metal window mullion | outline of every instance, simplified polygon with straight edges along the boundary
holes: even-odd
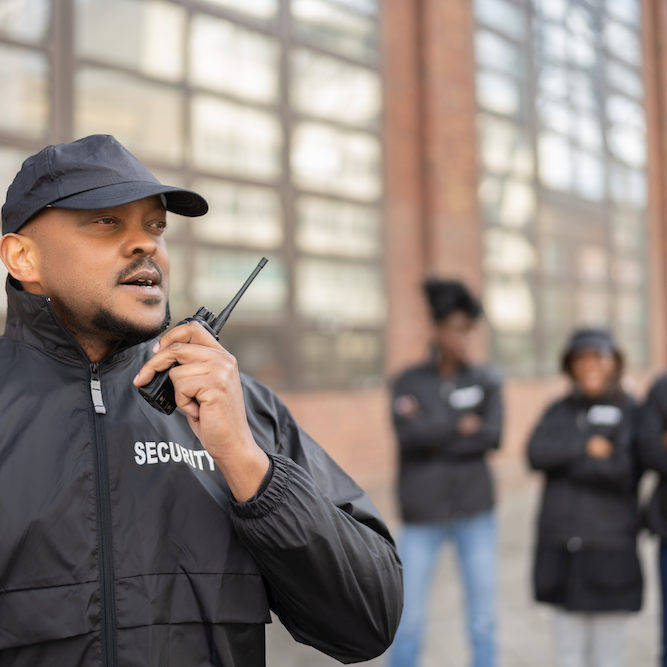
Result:
[[[53,0],[51,4],[51,20],[49,40],[50,62],[51,67],[50,78],[51,91],[50,96],[52,105],[51,114],[51,121],[49,141],[54,143],[70,141],[74,138],[75,87],[74,80],[76,73],[74,11],[72,0]]]

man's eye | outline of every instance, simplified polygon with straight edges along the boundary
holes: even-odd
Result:
[[[163,231],[166,229],[167,225],[166,221],[163,220],[159,220],[152,223],[152,225],[157,229],[161,231]]]
[[[115,219],[111,217],[104,217],[95,220],[95,223],[105,225],[111,225],[115,223]]]

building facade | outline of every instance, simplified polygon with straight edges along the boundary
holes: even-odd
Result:
[[[171,220],[172,310],[177,319],[204,305],[217,311],[227,302],[262,255],[271,260],[227,323],[222,342],[239,358],[241,368],[277,389],[303,425],[366,486],[386,488],[394,474],[394,448],[385,385],[392,373],[426,355],[430,328],[419,285],[427,274],[464,278],[483,298],[487,318],[475,350],[501,367],[507,379],[506,456],[519,455],[529,426],[559,385],[557,359],[565,337],[575,324],[610,325],[624,348],[639,391],[667,362],[665,317],[665,117],[667,9],[660,0],[149,0],[11,0],[0,4],[0,93],[5,103],[0,119],[0,182],[4,190],[24,157],[45,145],[97,132],[114,134],[166,182],[199,190],[211,203],[211,212],[200,221]]]

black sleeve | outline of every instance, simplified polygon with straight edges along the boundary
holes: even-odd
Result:
[[[503,406],[501,384],[494,384],[485,388],[485,396],[480,410],[475,413],[481,417],[482,423],[480,430],[472,435],[463,435],[455,430],[452,436],[444,445],[444,450],[448,453],[459,457],[480,456],[490,449],[499,448],[503,421]]]
[[[664,440],[667,429],[667,376],[659,380],[653,385],[645,402],[641,409],[638,421],[638,435],[637,440],[639,459],[643,468],[657,471],[663,475],[667,475],[667,445]]]
[[[407,416],[399,414],[394,407],[396,399],[402,396],[412,396],[410,389],[399,382],[392,387],[392,420],[402,454],[424,457],[437,454],[456,433],[456,424],[449,412],[444,409],[440,411],[424,411],[420,409],[416,414]]]
[[[576,414],[570,410],[565,402],[558,402],[549,407],[537,424],[529,440],[527,451],[529,464],[533,469],[548,472],[566,468],[575,461],[584,457],[587,438],[586,433],[578,428]]]
[[[597,459],[586,455],[576,460],[569,469],[569,473],[573,480],[592,486],[596,486],[613,491],[626,492],[632,490],[636,484],[637,476],[635,450],[635,435],[637,412],[637,408],[634,406],[624,409],[622,422],[609,433],[603,431],[598,433],[612,442],[614,446],[613,454],[608,459]],[[596,435],[596,429],[592,428],[587,434],[587,438]]]
[[[273,473],[263,493],[246,503],[232,503],[232,520],[239,538],[256,560],[266,582],[272,607],[290,633],[298,641],[312,646],[344,663],[368,660],[384,652],[391,643],[399,621],[402,607],[402,570],[390,533],[368,497],[293,420],[286,410],[281,419],[280,430],[274,451],[269,451],[273,464]]]

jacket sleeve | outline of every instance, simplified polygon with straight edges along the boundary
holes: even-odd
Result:
[[[662,475],[667,475],[667,446],[663,438],[667,429],[667,408],[666,404],[667,390],[667,376],[654,384],[640,412],[638,423],[638,437],[637,441],[639,458],[641,464],[644,468],[658,471]]]
[[[445,444],[443,448],[446,452],[460,457],[479,456],[491,449],[498,448],[500,443],[503,419],[503,407],[501,385],[497,383],[486,387],[484,400],[481,409],[478,414],[481,418],[482,422],[480,430],[470,435],[464,435],[455,430],[451,438]]]
[[[400,415],[395,408],[396,399],[404,395],[410,395],[409,390],[405,390],[400,384],[395,384],[392,390],[392,419],[396,434],[402,453],[422,457],[428,457],[437,454],[442,448],[443,444],[455,436],[455,429],[456,425],[451,414],[444,410],[440,411],[419,411],[413,415]]]
[[[266,582],[272,608],[296,640],[314,647],[344,663],[368,660],[384,652],[391,643],[399,621],[402,607],[402,569],[390,534],[368,497],[293,420],[285,410],[275,449],[269,452],[273,468],[271,478],[262,493],[245,503],[232,502],[232,519],[237,535],[256,560]]]
[[[529,440],[527,450],[529,463],[532,469],[548,472],[566,468],[575,461],[585,456],[586,434],[577,428],[575,414],[568,410],[566,404],[561,401],[548,408],[536,426]]]
[[[606,459],[597,459],[587,455],[576,460],[569,469],[569,474],[573,480],[589,485],[593,485],[613,491],[625,492],[630,491],[634,488],[637,480],[637,470],[634,439],[637,413],[637,408],[633,406],[624,410],[624,416],[622,421],[611,434],[603,433],[599,434],[609,439],[615,447],[611,456]],[[592,428],[587,434],[587,439],[596,433]]]

